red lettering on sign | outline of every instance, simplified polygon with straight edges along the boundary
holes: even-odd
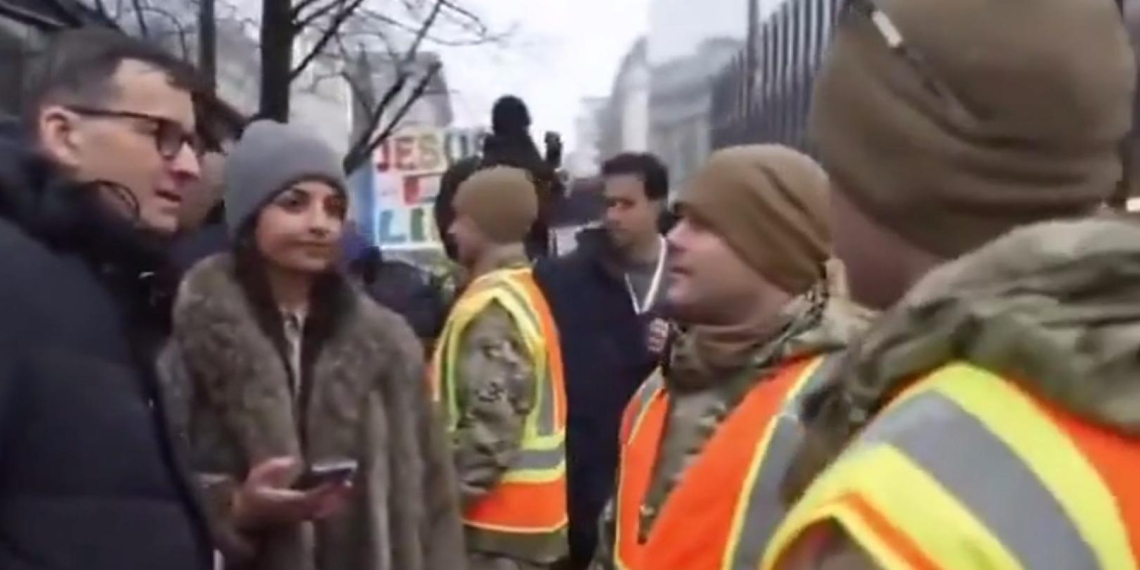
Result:
[[[415,138],[411,136],[401,136],[395,139],[395,160],[396,168],[400,170],[410,171],[416,169],[415,158]]]

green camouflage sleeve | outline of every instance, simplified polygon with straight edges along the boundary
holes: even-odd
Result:
[[[535,391],[533,375],[534,365],[518,329],[509,313],[498,304],[492,304],[473,320],[461,337],[456,372],[456,382],[460,417],[453,438],[457,474],[464,508],[493,489],[516,456],[521,442],[525,420],[534,405]]]

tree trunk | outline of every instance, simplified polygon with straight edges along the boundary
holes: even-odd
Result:
[[[211,92],[215,91],[217,72],[217,37],[215,7],[215,0],[201,0],[199,16],[199,55],[198,60],[200,71],[206,83],[207,89]]]
[[[295,33],[291,15],[291,0],[262,0],[262,18],[260,35],[261,59],[260,116],[284,122],[289,119],[290,105],[290,90],[293,48]]]

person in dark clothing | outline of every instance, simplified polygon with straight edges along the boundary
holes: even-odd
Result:
[[[201,180],[190,188],[184,197],[179,214],[179,234],[170,247],[168,273],[166,277],[176,288],[182,277],[193,265],[209,256],[227,250],[229,243],[224,222],[224,206],[222,198],[222,179],[225,163],[225,156],[216,152],[208,152],[201,157]]]
[[[568,466],[571,569],[586,568],[597,544],[597,520],[612,491],[618,456],[618,433],[623,409],[636,390],[657,365],[665,348],[664,266],[667,252],[657,226],[668,191],[668,174],[661,162],[649,154],[622,154],[607,162],[603,169],[607,207],[605,228],[585,230],[578,235],[578,248],[567,257],[538,261],[535,271],[537,281],[546,294],[561,337],[568,403]]]
[[[349,272],[359,279],[365,291],[373,300],[403,317],[421,340],[434,340],[441,332],[448,308],[443,298],[440,285],[429,273],[409,263],[385,258],[378,247],[372,246],[349,265]]]
[[[433,214],[447,254],[452,260],[456,259],[457,250],[454,241],[445,231],[456,218],[452,202],[459,185],[477,170],[498,166],[507,166],[524,169],[529,173],[539,193],[539,216],[525,240],[528,257],[535,259],[550,255],[552,240],[549,225],[549,214],[555,203],[564,193],[564,186],[557,173],[562,161],[562,142],[556,133],[547,133],[545,140],[545,154],[541,156],[528,131],[532,121],[525,103],[517,97],[508,95],[500,98],[492,109],[492,133],[484,142],[482,154],[457,161],[442,175],[439,193],[433,206]]]
[[[196,263],[212,255],[226,250],[229,246],[229,241],[224,222],[224,206],[220,201],[211,210],[204,219],[201,226],[177,238],[170,247],[169,261],[171,274],[171,282],[177,285],[183,275],[189,271]]]
[[[59,35],[34,73],[29,103],[20,136],[0,138],[0,256],[8,266],[0,280],[0,569],[114,570],[131,569],[204,570],[212,566],[212,551],[204,516],[177,454],[153,360],[167,336],[170,292],[157,290],[155,275],[165,258],[159,244],[176,230],[181,192],[200,175],[191,92],[192,71],[156,48],[107,30],[82,29]]]

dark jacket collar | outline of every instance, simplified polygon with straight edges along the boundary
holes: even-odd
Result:
[[[162,259],[163,241],[139,229],[136,224],[109,211],[98,202],[96,184],[78,184],[69,180],[48,160],[18,136],[0,136],[0,217],[18,226],[26,233],[54,250],[76,253],[93,262],[138,270],[154,270]]]
[[[620,281],[625,271],[618,252],[614,247],[607,233],[604,228],[589,228],[581,231],[576,235],[577,247],[573,255],[599,272],[604,274],[612,280]]]
[[[138,228],[135,224],[111,212],[99,202],[95,185],[78,184],[67,179],[59,169],[37,151],[22,136],[9,134],[0,137],[0,219],[8,222],[55,253],[80,258],[118,295],[129,300],[131,308],[161,309],[155,314],[161,315],[168,309],[169,295],[158,286],[155,276],[164,259],[162,241]]]

